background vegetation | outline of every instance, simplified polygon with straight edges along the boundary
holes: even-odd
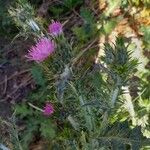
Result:
[[[150,35],[150,0],[141,0],[104,0],[100,1],[96,0],[55,0],[51,1],[41,0],[34,1],[30,0],[11,1],[0,1],[0,39],[2,39],[0,45],[0,90],[1,94],[0,105],[0,148],[3,150],[7,148],[17,150],[39,149],[44,150],[61,150],[65,149],[70,150],[110,150],[126,150],[130,149],[135,150],[146,150],[150,149],[150,115],[150,86],[149,82],[150,78],[150,50],[149,52],[150,45],[149,41]],[[61,50],[57,52],[53,57],[45,61],[39,65],[33,62],[28,62],[24,56],[29,48],[35,43],[35,39],[41,36],[42,33],[47,34],[47,30],[48,26],[52,20],[59,21],[63,24],[63,29],[65,42],[60,38],[58,44]],[[55,111],[53,115],[49,117],[44,117],[39,109],[42,109],[46,101],[50,101],[54,105]],[[38,25],[40,30],[36,30]]]

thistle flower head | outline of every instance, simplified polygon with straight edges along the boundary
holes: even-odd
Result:
[[[43,114],[46,116],[51,116],[49,115],[53,114],[54,110],[53,105],[49,103],[46,103],[46,104],[44,108]]]
[[[53,23],[49,25],[49,33],[53,35],[53,36],[57,36],[61,34],[62,34],[63,30],[62,28],[62,24],[61,23],[56,21],[57,22],[53,22]]]
[[[29,50],[27,55],[26,56],[29,60],[33,60],[37,62],[38,63],[42,62],[43,61],[51,54],[52,54],[55,49],[55,45],[53,41],[50,41],[50,40],[46,38],[43,38],[41,39],[37,42],[35,46],[32,46],[30,50]]]

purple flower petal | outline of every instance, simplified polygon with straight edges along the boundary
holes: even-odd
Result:
[[[55,48],[55,43],[46,38],[43,38],[41,39],[37,42],[35,46],[32,46],[30,50],[29,49],[28,54],[24,57],[27,57],[29,60],[33,60],[37,62],[38,63],[39,63],[45,60],[48,56],[54,52]]]
[[[43,114],[46,116],[49,116],[54,113],[54,109],[52,104],[48,103],[45,104],[47,105],[45,105]]]
[[[53,36],[57,36],[61,34],[62,34],[63,30],[62,28],[62,24],[59,22],[53,22],[53,23],[49,25],[49,33],[53,35]]]

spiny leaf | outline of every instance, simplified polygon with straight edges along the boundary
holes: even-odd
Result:
[[[90,23],[90,24],[94,22],[95,21],[94,16],[93,16],[91,11],[87,9],[82,7],[80,11],[80,13],[83,18],[86,22],[86,23]]]
[[[43,78],[43,73],[40,67],[39,66],[36,66],[32,67],[32,68],[31,72],[33,77],[38,85],[43,86],[45,86],[46,81],[44,77]]]
[[[48,119],[46,121],[45,119],[42,123],[41,121],[40,131],[42,136],[49,139],[50,137],[50,139],[54,138],[56,133],[55,132],[54,128],[51,121]]]

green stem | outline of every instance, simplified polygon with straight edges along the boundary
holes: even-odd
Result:
[[[114,91],[113,89],[113,91],[111,95],[111,106],[113,109],[116,102],[117,98],[119,94],[119,88],[117,86]]]
[[[44,111],[40,108],[34,105],[29,102],[28,101],[28,105],[37,110],[42,112]]]

